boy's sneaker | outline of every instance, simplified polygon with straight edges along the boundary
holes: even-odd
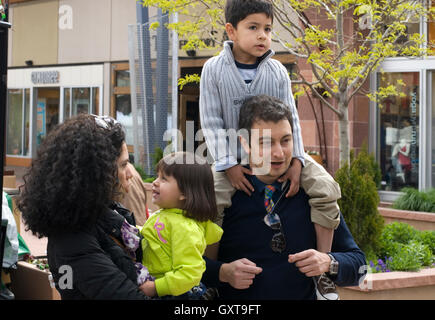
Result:
[[[339,300],[339,296],[337,292],[336,287],[334,283],[326,274],[321,274],[323,275],[313,277],[314,283],[315,281],[317,300]]]

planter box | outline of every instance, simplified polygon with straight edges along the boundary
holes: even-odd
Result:
[[[351,287],[337,287],[341,300],[435,300],[435,268],[423,269],[418,272],[395,272],[368,274],[361,286]]]
[[[386,224],[394,222],[403,222],[408,224],[412,226],[418,230],[435,230],[435,213],[423,212],[400,210],[390,208],[388,203],[381,203],[378,208],[379,212],[384,218]]]
[[[4,175],[3,178],[3,187],[6,188],[12,188],[12,189],[17,187],[16,184],[16,176],[14,175]]]
[[[34,265],[20,260],[17,264],[19,268],[11,271],[11,290],[14,294],[17,300],[60,300],[60,295],[56,289],[50,286],[49,276],[52,274],[49,271],[41,270]]]

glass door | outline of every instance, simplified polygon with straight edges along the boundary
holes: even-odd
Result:
[[[403,83],[398,87],[400,95],[390,96],[382,100],[379,106],[380,119],[379,124],[379,148],[380,162],[382,174],[382,189],[386,191],[399,191],[404,187],[419,188],[419,141],[420,119],[420,83],[419,72],[389,72],[391,73],[378,74],[378,86],[385,87],[391,84]]]
[[[49,132],[59,123],[60,101],[60,92],[59,88],[36,88],[36,145],[39,146]]]
[[[29,156],[29,136],[30,120],[29,122],[30,114],[30,89],[8,89],[8,96],[7,131],[6,151],[7,155],[20,156]]]
[[[99,114],[100,108],[100,87],[64,87],[63,90],[63,121],[69,118],[77,115],[81,113],[90,114]]]

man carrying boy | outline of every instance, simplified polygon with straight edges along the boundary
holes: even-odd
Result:
[[[240,164],[241,150],[237,143],[230,143],[231,137],[219,135],[223,130],[238,129],[240,106],[247,97],[265,94],[278,98],[289,106],[293,120],[293,134],[294,138],[293,157],[288,169],[278,182],[290,180],[290,188],[285,197],[291,197],[299,191],[299,183],[310,198],[311,218],[316,230],[317,249],[322,252],[330,252],[334,230],[340,224],[340,216],[337,201],[341,196],[339,186],[327,172],[304,152],[299,119],[291,89],[291,83],[286,69],[279,61],[270,58],[275,54],[270,48],[271,43],[273,16],[273,4],[266,0],[228,0],[225,7],[226,31],[231,41],[224,42],[224,49],[219,55],[208,60],[203,67],[200,85],[200,118],[208,149],[215,161],[214,172],[216,200],[220,217],[218,224],[222,223],[223,210],[231,205],[231,198],[238,189],[249,195],[254,191],[254,187],[244,175],[253,173]],[[320,298],[324,297],[324,286],[329,287],[331,282],[323,275],[316,280]]]
[[[359,284],[365,274],[365,255],[356,244],[343,218],[334,232],[332,249],[326,253],[315,250],[316,240],[314,226],[309,217],[310,211],[309,198],[302,188],[293,197],[285,198],[289,182],[280,183],[276,180],[286,172],[292,158],[293,142],[291,113],[288,108],[278,99],[265,95],[247,98],[241,108],[239,126],[248,132],[246,137],[241,137],[242,147],[248,153],[249,167],[254,174],[246,176],[256,188],[250,197],[242,191],[237,191],[232,198],[232,205],[225,210],[222,228],[224,232],[220,242],[217,260],[205,258],[207,266],[202,280],[206,286],[217,288],[221,299],[265,300],[310,300],[316,298],[315,284],[311,278],[326,273],[339,286],[351,286]]]

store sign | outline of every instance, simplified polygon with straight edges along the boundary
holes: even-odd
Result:
[[[410,111],[410,120],[412,128],[411,143],[410,158],[411,156],[411,172],[415,175],[419,174],[418,173],[418,136],[417,129],[418,125],[417,108],[418,101],[417,100],[417,92],[418,88],[415,86],[411,94]]]
[[[32,83],[37,84],[55,84],[59,83],[59,71],[35,71],[31,73],[31,79]]]

